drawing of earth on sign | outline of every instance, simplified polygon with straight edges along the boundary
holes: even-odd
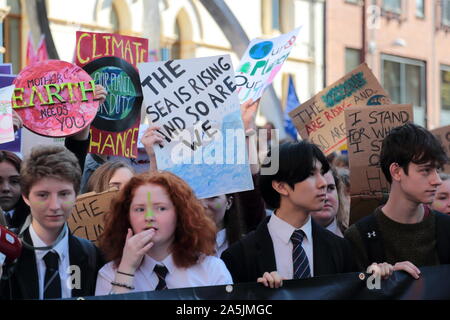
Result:
[[[367,105],[387,105],[391,104],[391,101],[387,96],[383,95],[374,95],[367,101]]]
[[[75,134],[87,127],[94,120],[99,104],[94,98],[95,84],[89,74],[79,67],[68,62],[56,60],[48,60],[28,66],[21,71],[14,82],[15,88],[11,103],[22,119],[25,127],[37,134],[50,137],[63,137]]]
[[[266,57],[271,51],[273,47],[273,42],[269,41],[264,41],[256,44],[250,49],[249,53],[250,57],[257,60]]]
[[[131,128],[136,122],[140,115],[140,111],[142,103],[142,92],[138,73],[134,67],[124,60],[116,57],[106,57],[95,60],[83,67],[93,78],[96,84],[100,84],[107,89],[108,94],[104,103],[100,105],[97,115],[92,124],[96,129],[112,132],[120,132]]]

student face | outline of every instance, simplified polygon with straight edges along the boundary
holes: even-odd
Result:
[[[293,189],[287,184],[288,194],[288,198],[293,205],[298,208],[307,212],[322,210],[324,206],[327,195],[326,194],[326,189],[327,183],[321,171],[322,165],[319,161],[315,161],[314,169],[313,170],[308,178],[302,181],[295,184]]]
[[[152,228],[155,230],[155,234],[152,239],[154,243],[154,247],[163,246],[169,246],[173,242],[177,221],[176,209],[165,189],[159,185],[153,184],[148,184],[140,186],[136,189],[135,194],[131,202],[129,214],[131,227],[132,227],[134,234],[136,234],[148,229]],[[147,213],[148,205],[148,192],[151,196],[151,207],[153,211],[153,216],[151,216]]]
[[[129,181],[130,181],[133,176],[133,174],[129,169],[125,167],[121,167],[115,171],[109,182],[109,187],[115,187],[119,189],[119,190]]]
[[[206,210],[206,212],[211,219],[215,222],[217,227],[222,230],[223,224],[224,217],[226,210],[230,208],[232,199],[228,200],[225,195],[219,195],[211,198],[201,199],[201,201]]]
[[[70,215],[74,206],[76,198],[76,194],[74,190],[73,183],[64,180],[60,180],[53,178],[43,178],[34,184],[31,188],[28,197],[23,194],[23,199],[30,207],[33,220],[33,226],[40,230],[53,231],[61,229],[64,224]]]
[[[20,181],[20,177],[19,173],[13,165],[10,162],[4,161],[0,163],[0,205],[3,210],[8,211],[13,209],[17,203],[21,195]]]
[[[330,169],[324,176],[327,183],[327,197],[323,209],[319,211],[313,212],[311,214],[315,221],[321,225],[321,226],[326,227],[334,220],[337,214],[339,207],[339,200],[336,186],[334,178]]]
[[[432,204],[432,209],[439,211],[443,213],[450,214],[450,180],[446,180],[438,187],[436,196]]]
[[[407,175],[401,167],[398,175],[399,179],[400,187],[407,198],[416,203],[431,204],[436,196],[437,189],[441,184],[442,182],[439,176],[438,171],[431,163],[421,164],[420,165],[410,162],[408,169],[408,173]]]

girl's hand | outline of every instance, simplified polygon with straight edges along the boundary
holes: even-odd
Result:
[[[106,100],[107,92],[105,88],[101,85],[97,84],[95,87],[94,96],[94,100],[99,100],[100,104],[101,104]]]
[[[152,238],[156,232],[152,229],[146,230],[134,235],[131,229],[129,227],[128,231],[120,265],[119,266],[118,270],[125,273],[134,274],[139,267],[141,263],[144,256],[153,245]]]
[[[154,151],[153,146],[155,144],[163,145],[163,136],[156,130],[160,130],[161,128],[157,126],[152,126],[154,127],[149,127],[145,132],[141,139],[141,142],[144,146],[148,155],[154,155]]]

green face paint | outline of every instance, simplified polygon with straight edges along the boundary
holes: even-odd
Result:
[[[215,206],[216,211],[217,210],[222,208],[222,205],[219,203],[218,202]]]
[[[46,201],[33,201],[32,204],[38,206],[42,206],[46,205]]]
[[[154,213],[152,209],[151,193],[149,192],[148,191],[147,202],[147,211],[145,217],[147,219],[148,219],[154,216]],[[150,221],[148,225],[151,226],[151,222]]]

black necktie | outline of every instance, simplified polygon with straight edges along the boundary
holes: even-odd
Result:
[[[61,282],[59,272],[59,258],[58,253],[51,251],[45,255],[43,259],[45,263],[46,267],[45,277],[44,284],[44,299],[54,299],[61,298]]]
[[[309,261],[305,251],[301,245],[305,234],[301,229],[294,231],[291,237],[291,240],[293,244],[293,279],[299,279],[312,277],[311,276],[309,264]]]
[[[167,289],[165,278],[168,272],[168,269],[164,266],[159,265],[155,265],[154,270],[159,280],[157,287],[156,285],[155,291],[157,291]]]
[[[7,225],[10,229],[12,226],[13,220],[10,214],[6,213],[4,213],[4,216],[6,220]]]

